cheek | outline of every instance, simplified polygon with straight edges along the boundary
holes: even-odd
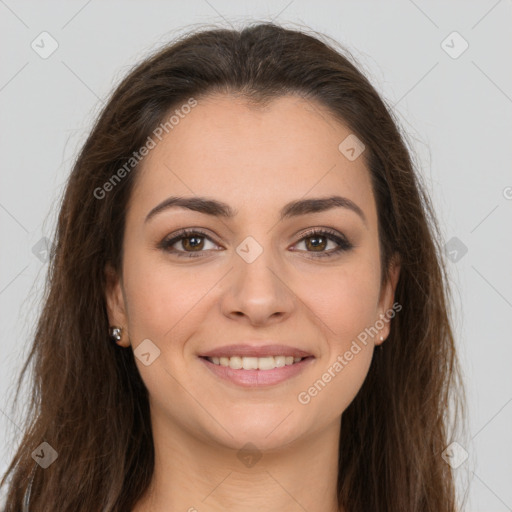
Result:
[[[378,299],[380,288],[380,269],[371,258],[359,257],[352,260],[346,265],[335,270],[331,269],[324,275],[316,275],[314,281],[304,280],[301,293],[304,301],[321,321],[325,335],[327,352],[317,372],[316,378],[304,392],[301,403],[314,402],[315,414],[324,415],[326,421],[342,413],[352,401],[360,389],[367,375],[373,355],[373,339],[369,333],[376,320]]]
[[[201,309],[201,301],[208,293],[218,279],[216,275],[203,275],[201,279],[197,279],[197,272],[193,267],[174,269],[162,258],[156,258],[147,253],[132,251],[131,256],[126,259],[124,269],[124,284],[128,302],[127,306],[129,325],[129,329],[135,343],[145,338],[154,339],[160,345],[172,334],[174,339],[177,332],[183,325],[188,323],[197,309]]]
[[[350,346],[343,352],[333,354],[332,358],[323,368],[324,372],[313,382],[311,387],[306,391],[311,401],[315,400],[317,413],[325,415],[326,421],[339,416],[344,412],[357,395],[365,380],[372,360],[373,350],[370,344],[366,345],[360,344],[357,346]]]
[[[380,276],[379,269],[370,261],[360,258],[355,258],[352,263],[336,269],[331,269],[321,274],[312,275],[310,279],[304,279],[301,283],[301,297],[314,313],[324,324],[326,334],[333,349],[343,350],[346,345],[362,331],[374,324],[376,320],[378,300],[380,288],[379,283]]]

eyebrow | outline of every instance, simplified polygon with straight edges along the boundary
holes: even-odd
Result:
[[[226,218],[233,218],[237,213],[237,211],[224,202],[204,197],[179,197],[171,196],[152,209],[145,218],[145,223],[158,214],[169,209],[178,207],[187,209],[208,215]],[[281,209],[280,216],[280,220],[307,214],[320,212],[339,207],[348,209],[356,213],[367,227],[367,220],[364,213],[360,207],[348,198],[337,196],[331,196],[329,197],[298,200],[288,203]]]

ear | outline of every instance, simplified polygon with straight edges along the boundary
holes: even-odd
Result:
[[[401,265],[401,260],[399,254],[395,252],[390,261],[388,275],[388,280],[382,288],[379,301],[378,309],[379,315],[376,321],[380,319],[385,324],[381,331],[377,334],[376,338],[375,345],[379,345],[383,343],[389,335],[391,319],[386,312],[391,310],[398,311],[402,308],[400,304],[400,308],[393,309],[395,292],[400,273]],[[383,341],[379,340],[382,335]]]
[[[110,264],[107,264],[104,271],[106,280],[105,296],[109,325],[122,328],[122,335],[121,340],[116,343],[120,346],[126,347],[130,346],[128,329],[127,324],[126,306],[123,292],[121,280],[117,273]]]

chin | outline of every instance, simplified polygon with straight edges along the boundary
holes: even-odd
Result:
[[[220,444],[233,449],[239,449],[250,443],[258,449],[262,451],[280,449],[304,435],[304,427],[297,419],[296,414],[285,412],[284,408],[277,414],[261,415],[257,413],[257,408],[253,408],[253,418],[249,418],[249,413],[244,418],[236,417],[230,421],[227,417],[223,425],[226,430],[221,429],[222,432],[212,433],[212,438],[222,434],[218,440]],[[294,417],[292,422],[288,421]]]

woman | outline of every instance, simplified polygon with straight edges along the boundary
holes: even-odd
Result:
[[[61,207],[44,306],[25,371],[33,363],[34,391],[26,433],[2,483],[9,481],[6,511],[28,510],[157,512],[167,510],[261,510],[450,512],[457,509],[453,476],[442,454],[449,442],[448,405],[463,403],[449,313],[448,288],[435,217],[398,128],[373,86],[335,47],[305,33],[264,23],[236,31],[219,29],[196,32],[166,47],[135,68],[118,87],[98,119],[74,166]]]

